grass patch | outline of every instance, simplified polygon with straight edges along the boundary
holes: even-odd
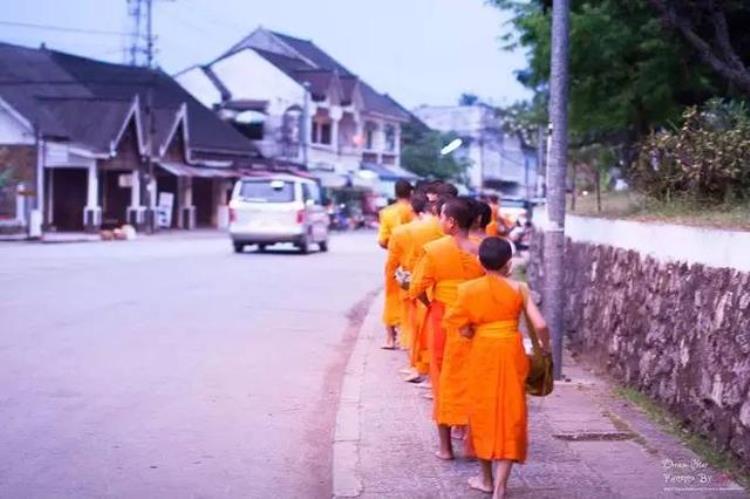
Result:
[[[597,208],[596,196],[592,194],[577,197],[575,203],[575,209],[571,209],[572,197],[568,196],[568,208],[570,213],[583,216],[591,216],[607,218],[615,218],[651,222],[671,223],[682,225],[750,231],[750,203],[740,204],[729,204],[707,208],[696,203],[683,200],[675,200],[667,203],[651,199],[631,191],[602,193],[601,212]]]
[[[750,491],[750,472],[739,459],[727,452],[719,450],[707,438],[688,429],[665,409],[649,397],[632,388],[619,386],[614,388],[614,393],[618,396],[627,400],[642,410],[653,421],[670,434],[678,437],[680,441],[707,463],[715,469],[728,473],[740,486]]]

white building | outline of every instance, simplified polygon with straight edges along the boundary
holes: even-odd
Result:
[[[525,146],[519,137],[505,133],[502,128],[502,121],[493,108],[482,103],[468,106],[422,106],[413,110],[413,114],[430,127],[439,131],[456,133],[463,141],[462,146],[454,153],[458,157],[468,159],[470,164],[468,173],[470,188],[477,190],[496,190],[506,195],[515,196],[526,196],[528,188],[532,194],[535,192],[537,163],[535,151]]]
[[[389,97],[379,93],[310,41],[300,39],[258,28],[216,60],[206,65],[192,67],[176,75],[177,81],[203,104],[216,110],[223,119],[231,122],[256,144],[264,156],[305,164],[320,177],[324,186],[332,188],[372,184],[375,175],[361,169],[370,165],[400,171],[400,125],[409,120],[409,113]]]

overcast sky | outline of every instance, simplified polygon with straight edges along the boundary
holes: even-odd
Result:
[[[515,79],[514,71],[524,67],[524,54],[503,52],[498,36],[508,29],[507,15],[485,4],[482,0],[155,0],[155,31],[157,35],[157,61],[167,72],[174,73],[191,65],[210,61],[259,25],[294,36],[311,40],[380,91],[389,93],[409,108],[424,104],[442,105],[454,104],[461,92],[470,92],[497,104],[510,104],[529,95]],[[125,32],[131,29],[126,0],[5,0],[0,15],[0,21],[28,23],[94,30]],[[51,48],[115,62],[122,62],[126,37],[116,34],[85,34],[0,25],[0,41],[36,47],[43,41]]]

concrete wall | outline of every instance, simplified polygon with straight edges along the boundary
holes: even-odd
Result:
[[[567,238],[565,261],[565,330],[568,344],[572,350],[605,369],[617,379],[643,392],[664,404],[689,427],[707,436],[720,447],[730,451],[750,465],[750,273],[748,266],[750,251],[750,234],[707,230],[685,227],[569,217],[566,223]],[[541,289],[542,238],[537,234],[532,245],[532,264],[528,273],[533,287]]]
[[[302,86],[251,49],[245,49],[212,65],[212,69],[232,95],[232,99],[268,100],[267,114],[280,116],[292,105],[302,106],[304,102],[304,95],[305,91]]]

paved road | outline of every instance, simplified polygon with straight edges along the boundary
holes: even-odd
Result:
[[[370,233],[335,237],[329,254],[232,254],[226,238],[213,236],[162,236],[130,242],[41,245],[8,242],[0,247],[0,497],[330,497],[330,451],[338,388],[357,317],[364,313],[363,301],[379,286],[383,257]]]

